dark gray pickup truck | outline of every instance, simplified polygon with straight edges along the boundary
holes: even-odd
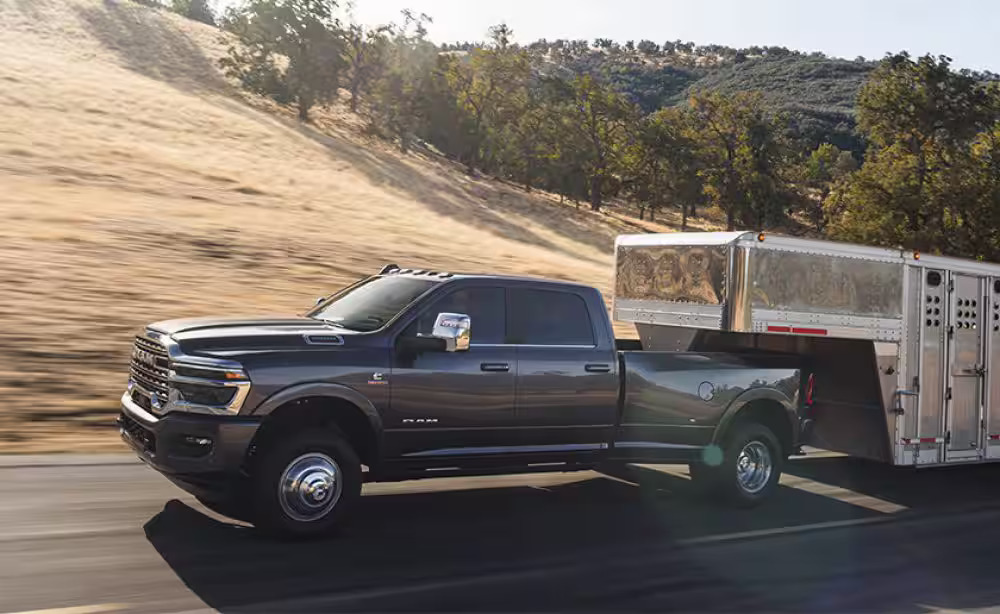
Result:
[[[616,342],[604,301],[597,289],[569,283],[487,275],[463,275],[389,267],[320,302],[305,318],[212,318],[167,321],[149,325],[136,337],[119,423],[123,438],[145,462],[216,509],[228,509],[275,533],[301,535],[325,532],[338,525],[359,500],[362,482],[460,475],[589,469],[622,462],[690,462],[693,478],[734,503],[755,504],[775,488],[785,458],[798,447],[804,395],[800,358],[762,353],[714,353],[701,351],[697,339],[678,352],[643,352],[641,342]]]

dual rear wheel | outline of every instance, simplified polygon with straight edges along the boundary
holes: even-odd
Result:
[[[749,507],[759,504],[769,496],[776,487],[782,471],[785,457],[778,439],[771,430],[762,424],[751,422],[742,422],[735,425],[723,445],[721,459],[709,459],[689,465],[692,479],[699,488],[707,493],[721,498],[727,502],[742,507]]]

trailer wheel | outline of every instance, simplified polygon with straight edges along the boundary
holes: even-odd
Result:
[[[253,479],[254,521],[255,527],[268,534],[286,537],[310,537],[330,533],[342,524],[360,497],[362,481],[361,465],[356,453],[341,433],[333,429],[297,433],[275,443],[273,448],[264,452]]]
[[[762,502],[775,490],[782,471],[784,458],[778,439],[770,429],[760,423],[744,422],[734,426],[723,448],[723,458],[721,464],[713,467],[702,463],[691,463],[690,470],[692,479],[701,489],[718,496],[728,503],[741,507],[752,507]]]

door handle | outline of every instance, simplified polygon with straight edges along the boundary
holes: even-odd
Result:
[[[488,372],[508,372],[510,369],[510,365],[507,363],[485,363],[481,363],[481,371]]]
[[[607,373],[611,371],[611,366],[608,364],[601,364],[594,363],[585,365],[585,371],[593,373]]]

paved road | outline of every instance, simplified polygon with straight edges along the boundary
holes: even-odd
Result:
[[[753,511],[720,510],[694,496],[680,467],[637,468],[614,479],[590,473],[446,479],[368,486],[359,519],[338,538],[321,542],[290,544],[262,540],[249,529],[205,511],[154,472],[123,457],[110,457],[55,466],[53,457],[0,458],[0,612],[48,610],[70,614],[117,610],[171,612],[211,609],[223,611],[729,611],[882,611],[923,612],[944,609],[980,609],[1000,606],[1000,467],[964,467],[915,473],[835,458],[808,458],[794,461],[777,499]]]

